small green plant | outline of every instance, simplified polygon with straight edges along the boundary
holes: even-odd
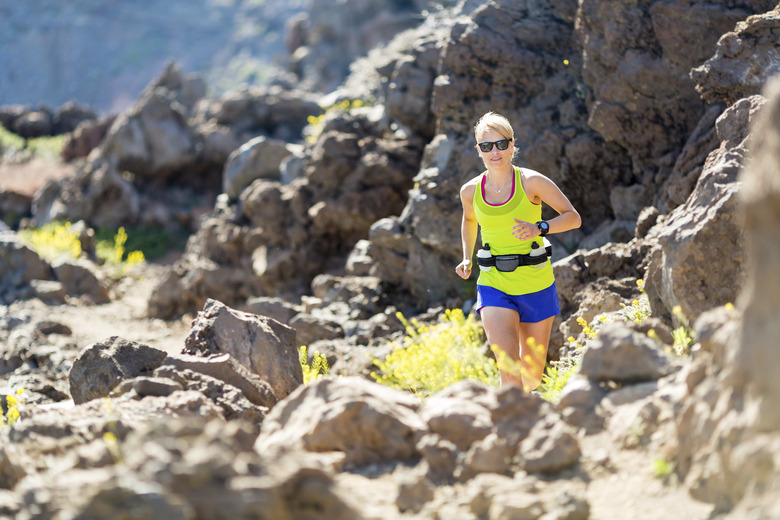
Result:
[[[662,457],[658,457],[653,462],[653,475],[664,482],[665,484],[676,485],[678,484],[678,477],[675,471],[675,466],[674,462],[669,461]]]
[[[405,327],[406,334],[401,340],[394,343],[395,348],[384,360],[374,359],[374,364],[379,370],[370,374],[376,381],[387,386],[410,391],[422,399],[460,380],[473,379],[497,386],[499,379],[498,367],[495,361],[484,354],[482,328],[473,314],[466,317],[460,309],[448,309],[440,317],[438,323],[431,325],[420,324],[416,319],[408,320],[400,313],[396,315]]]
[[[112,241],[98,240],[96,245],[97,255],[112,264],[119,265],[124,262],[129,265],[133,265],[143,262],[145,258],[143,252],[139,251],[132,251],[126,255],[126,249],[125,245],[128,239],[127,233],[124,227],[120,227],[114,236]]]
[[[299,361],[302,367],[304,383],[306,385],[328,374],[330,370],[326,356],[317,351],[313,353],[311,365],[308,364],[308,354],[306,346],[299,346]]]
[[[674,464],[668,461],[662,457],[658,457],[653,462],[653,473],[656,478],[665,479],[671,474],[674,469]]]
[[[51,222],[37,228],[24,229],[19,231],[19,236],[26,242],[43,258],[49,261],[53,261],[64,255],[74,258],[78,258],[82,251],[78,233],[72,230],[71,222]]]
[[[36,228],[31,228],[20,230],[18,235],[41,257],[50,262],[54,261],[64,256],[78,259],[82,253],[82,248],[78,233],[74,231],[70,222],[59,222],[48,223]],[[110,240],[98,238],[96,242],[96,255],[109,264],[123,269],[145,261],[145,254],[139,250],[134,250],[127,252],[128,235],[124,228],[120,227]]]
[[[5,396],[5,403],[3,412],[0,416],[0,428],[1,428],[7,425],[12,426],[18,422],[20,415],[18,408],[19,405],[22,401],[22,396],[24,389],[20,387],[13,394]]]
[[[573,337],[569,337],[568,341],[572,346],[565,357],[558,361],[552,362],[547,365],[541,384],[537,392],[545,399],[551,402],[557,402],[561,392],[569,379],[577,370],[581,362],[586,346],[578,343]],[[632,301],[630,305],[622,305],[622,311],[615,313],[601,315],[590,324],[582,317],[577,318],[577,322],[582,328],[587,342],[597,337],[600,325],[620,319],[640,323],[650,315],[649,301],[643,287],[643,282],[640,278],[636,283],[641,292],[640,296]]]
[[[690,326],[688,320],[682,311],[681,307],[678,305],[673,308],[672,313],[674,318],[680,325],[672,331],[672,336],[674,340],[672,348],[674,353],[679,356],[687,356],[690,352],[690,347],[694,340],[694,332]]]
[[[309,126],[305,131],[306,137],[306,141],[311,144],[315,143],[324,129],[326,118],[335,112],[347,112],[353,109],[368,106],[364,101],[358,99],[356,100],[344,100],[331,106],[325,107],[325,112],[317,116],[309,116],[307,119]]]
[[[56,136],[34,138],[26,140],[22,137],[8,130],[0,124],[0,149],[4,148],[20,150],[26,150],[31,156],[41,158],[55,158],[60,155],[65,139],[64,135]]]
[[[628,321],[633,321],[640,324],[645,318],[649,317],[651,312],[649,300],[643,288],[643,280],[639,279],[636,282],[641,292],[640,296],[632,301],[632,303],[629,307],[622,303],[623,309],[622,315],[624,319]]]
[[[120,463],[123,459],[117,431],[117,422],[112,399],[106,396],[103,400],[103,405],[107,415],[113,418],[107,423],[107,431],[104,432],[102,437],[107,449],[116,463]]]
[[[137,251],[141,253],[146,260],[151,260],[163,257],[169,251],[175,249],[183,249],[186,239],[184,234],[173,233],[161,228],[133,227],[128,226],[120,229],[105,227],[100,227],[95,232],[97,255],[103,259],[116,258],[118,247],[123,248],[123,256],[125,251],[130,251],[127,256]]]
[[[560,398],[561,393],[570,378],[577,370],[581,362],[584,351],[583,346],[576,342],[575,338],[570,337],[566,340],[573,346],[566,355],[559,360],[550,362],[547,367],[543,376],[538,392],[547,402],[557,403]]]

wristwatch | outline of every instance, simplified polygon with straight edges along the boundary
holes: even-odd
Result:
[[[540,231],[540,236],[544,237],[549,231],[549,225],[547,221],[540,221],[536,223]]]

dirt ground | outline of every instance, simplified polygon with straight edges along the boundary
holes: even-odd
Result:
[[[13,191],[31,196],[49,180],[60,179],[73,174],[76,170],[75,166],[38,158],[22,162],[8,162],[0,161],[0,190]]]

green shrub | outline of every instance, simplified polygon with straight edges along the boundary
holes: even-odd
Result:
[[[58,158],[64,145],[65,138],[62,134],[58,136],[49,136],[29,139],[26,143],[26,149],[32,156],[42,158]],[[0,149],[10,149],[25,150],[25,139],[0,125]]]
[[[368,104],[358,99],[356,100],[344,100],[331,106],[325,107],[325,112],[317,116],[310,116],[307,118],[308,126],[304,131],[306,142],[312,144],[317,141],[324,128],[326,119],[329,115],[335,112],[347,112],[353,109],[360,108],[368,106]]]
[[[125,229],[120,237],[120,230],[115,228],[101,227],[95,231],[97,253],[99,257],[116,259],[117,251],[117,239],[121,240],[122,254],[124,260],[127,260],[124,251],[137,252],[143,253],[144,260],[154,260],[162,257],[169,251],[183,249],[186,240],[184,236],[175,234],[160,228],[136,227],[129,226],[121,229]]]
[[[31,228],[20,230],[18,234],[21,239],[30,245],[31,248],[42,258],[50,262],[55,260],[62,256],[68,256],[72,258],[78,258],[82,252],[78,233],[72,231],[70,222],[51,222],[36,228]]]
[[[39,227],[20,230],[18,234],[40,256],[44,259],[51,262],[63,256],[78,258],[82,252],[79,234],[73,230],[70,222],[55,221],[43,225]],[[113,265],[131,265],[143,262],[145,258],[143,251],[135,250],[127,251],[126,244],[129,238],[124,228],[119,228],[109,239],[104,236],[96,239],[96,253],[99,258]]]
[[[498,367],[493,359],[484,354],[484,331],[474,315],[465,316],[460,309],[446,311],[441,315],[438,323],[431,325],[422,325],[414,319],[407,321],[401,313],[396,314],[406,328],[406,335],[399,341],[394,343],[394,349],[384,360],[374,359],[374,364],[379,370],[370,374],[378,382],[387,386],[410,391],[422,399],[460,380],[474,379],[497,387],[499,380]]]
[[[316,351],[313,353],[311,366],[308,363],[308,355],[306,346],[299,346],[299,361],[302,367],[304,384],[306,385],[328,374],[329,372],[329,366],[326,356]]]
[[[3,409],[0,415],[0,429],[6,425],[12,426],[20,419],[20,414],[18,410],[18,406],[22,401],[23,388],[19,387],[13,394],[5,396]]]

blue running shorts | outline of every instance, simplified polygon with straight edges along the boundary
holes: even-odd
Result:
[[[477,300],[475,308],[477,313],[480,313],[482,308],[487,306],[507,308],[518,311],[520,323],[536,323],[561,313],[555,282],[550,287],[534,293],[519,295],[509,295],[499,290],[489,286],[477,285]]]

